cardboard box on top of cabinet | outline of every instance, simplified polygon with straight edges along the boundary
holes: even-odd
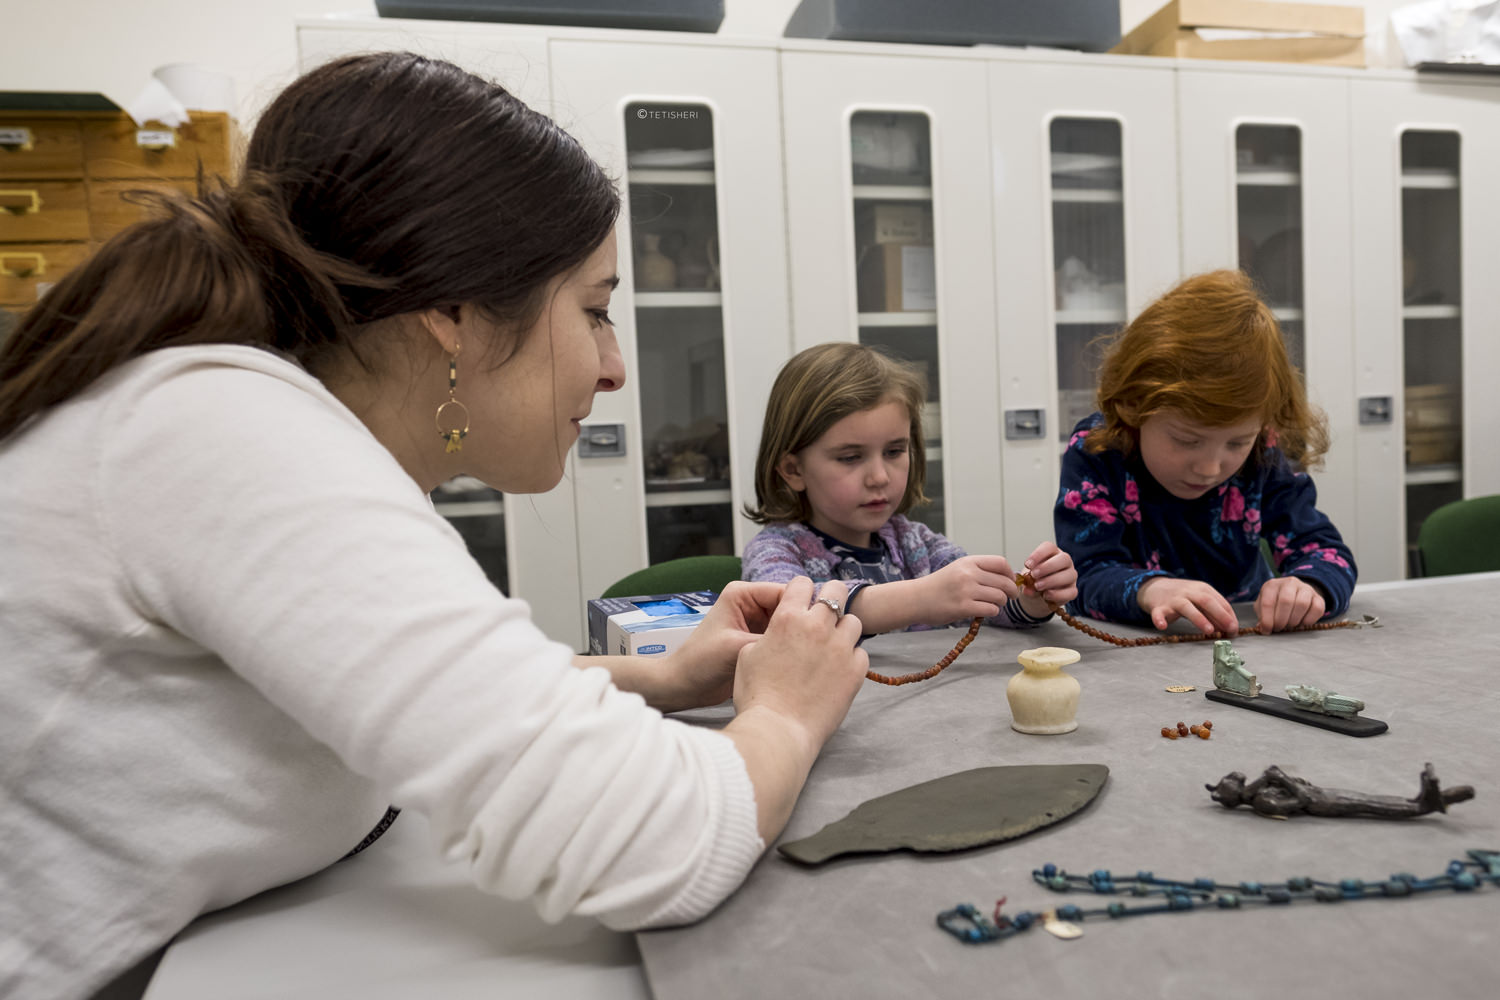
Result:
[[[1364,67],[1364,8],[1350,5],[1273,2],[1266,0],[1171,0],[1125,35],[1110,51],[1114,53],[1167,57],[1289,62]]]
[[[593,599],[587,602],[587,611],[590,654],[663,656],[680,646],[715,602],[717,596],[712,590],[658,595]]]

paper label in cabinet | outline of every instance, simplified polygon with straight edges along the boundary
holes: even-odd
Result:
[[[901,270],[902,311],[932,311],[937,309],[935,289],[935,267],[934,248],[930,246],[902,246],[901,251]]]

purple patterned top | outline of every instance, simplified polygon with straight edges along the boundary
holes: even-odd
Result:
[[[743,555],[742,577],[748,581],[788,582],[796,576],[809,576],[817,585],[835,578],[848,583],[851,600],[858,588],[874,583],[865,577],[860,563],[852,557],[842,557],[829,549],[817,533],[801,522],[767,524],[747,545]],[[930,574],[965,556],[965,552],[944,536],[921,523],[898,514],[891,517],[879,530],[876,536],[905,580],[916,579]],[[1048,619],[1032,619],[1014,600],[1002,607],[1002,613],[987,620],[989,624],[1005,627],[1031,627]]]

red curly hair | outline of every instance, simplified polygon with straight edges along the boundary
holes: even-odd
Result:
[[[1266,447],[1275,444],[1292,464],[1304,469],[1317,467],[1328,446],[1326,416],[1308,403],[1300,375],[1288,357],[1279,323],[1244,271],[1220,270],[1189,277],[1150,304],[1110,343],[1099,373],[1098,406],[1105,420],[1089,434],[1085,446],[1091,453],[1111,449],[1130,454],[1139,444],[1139,428],[1148,417],[1169,410],[1194,423],[1220,428],[1254,417],[1264,425],[1251,455],[1257,459]]]

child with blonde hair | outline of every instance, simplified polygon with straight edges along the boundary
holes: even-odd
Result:
[[[1181,617],[1202,631],[1238,631],[1232,602],[1253,600],[1259,631],[1272,633],[1345,612],[1357,578],[1354,560],[1333,523],[1316,507],[1316,489],[1306,470],[1317,465],[1327,448],[1326,419],[1309,405],[1298,373],[1288,358],[1278,321],[1243,272],[1222,270],[1187,278],[1146,308],[1112,343],[1101,366],[1098,395],[1099,411],[1077,424],[1064,454],[1054,520],[1058,542],[1073,555],[1079,574],[1075,609],[1094,618],[1162,627]],[[1262,556],[1262,540],[1269,546],[1270,566]]]
[[[866,634],[919,626],[942,626],[979,616],[1003,627],[1031,627],[1051,618],[1048,600],[1061,605],[1077,594],[1071,557],[1050,541],[1040,544],[1024,561],[1035,583],[1023,593],[1005,556],[969,555],[942,535],[904,514],[926,500],[922,415],[926,386],[920,373],[873,348],[851,343],[830,343],[808,348],[791,359],[777,376],[768,404],[756,467],[757,507],[745,509],[748,517],[766,526],[744,549],[743,576],[750,581],[786,581],[803,574],[818,582],[843,579],[849,588],[846,609],[858,616]]]

